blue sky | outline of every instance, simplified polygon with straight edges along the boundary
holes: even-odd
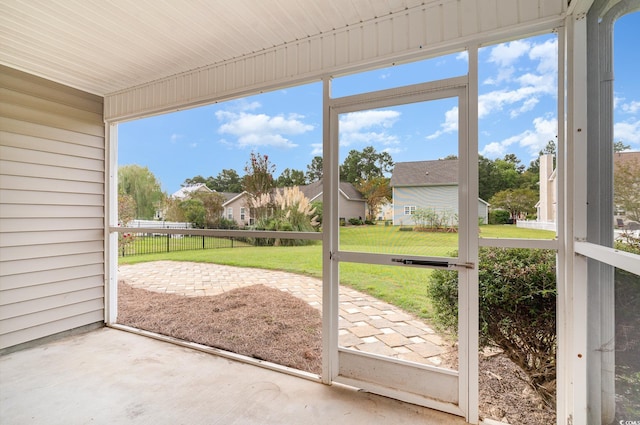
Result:
[[[179,189],[184,180],[198,175],[215,176],[223,169],[235,169],[241,176],[251,151],[267,154],[276,167],[276,177],[286,168],[305,170],[315,155],[321,155],[322,137],[322,84],[318,82],[236,100],[119,124],[119,165],[136,164],[149,167],[169,194]],[[480,50],[479,153],[493,159],[514,152],[526,166],[548,142],[556,138],[557,92],[557,38],[554,33],[486,47]],[[424,103],[363,111],[340,115],[340,160],[352,149],[360,150],[371,145],[378,151],[388,151],[395,162],[435,159],[457,153],[457,102],[454,98]],[[635,150],[640,150],[640,84],[635,43],[640,25],[640,12],[619,19],[615,28],[614,140],[621,140]],[[334,79],[332,83],[332,96],[336,97],[463,75],[468,71],[466,54],[455,54],[411,64],[402,65]]]

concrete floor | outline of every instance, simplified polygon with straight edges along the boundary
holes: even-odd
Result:
[[[67,337],[31,348],[0,356],[0,424],[11,424],[214,424],[227,425],[238,424],[351,424],[422,424],[464,424],[464,419],[340,386],[327,386],[308,380],[114,329],[103,328],[91,332]]]

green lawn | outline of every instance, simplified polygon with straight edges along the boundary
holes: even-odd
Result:
[[[243,267],[251,267],[286,271],[318,277],[322,277],[322,245],[318,243],[313,245],[294,247],[247,247],[186,251],[125,257],[119,259],[120,264],[132,264],[143,262],[161,260],[206,262]],[[372,295],[424,318],[429,318],[429,302],[426,294],[427,280],[430,270],[417,268],[386,266],[375,266],[364,264],[340,263],[340,283]],[[457,233],[434,233],[399,231],[397,226],[380,226],[344,227],[340,229],[340,249],[346,251],[362,251],[366,252],[412,254],[436,256],[446,256],[457,247]],[[481,227],[481,237],[552,239],[554,232],[525,229],[519,229],[514,226],[502,226],[489,225]]]

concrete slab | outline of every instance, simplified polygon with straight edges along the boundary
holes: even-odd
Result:
[[[129,333],[114,329],[104,328],[88,333],[67,337],[35,347],[0,356],[0,423],[5,424],[182,424],[232,425],[273,424],[382,424],[461,425],[464,419],[340,386],[330,386]]]

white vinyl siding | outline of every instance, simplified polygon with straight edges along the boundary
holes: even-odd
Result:
[[[0,66],[0,349],[8,347],[104,320],[104,211],[105,147],[102,98],[4,67]]]

